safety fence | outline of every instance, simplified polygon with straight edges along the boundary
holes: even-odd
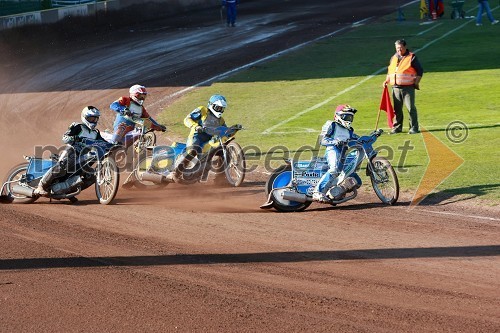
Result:
[[[59,7],[76,5],[83,4],[94,3],[98,2],[98,0],[51,0],[51,6],[54,7]],[[99,0],[99,1],[103,1],[104,0]]]
[[[89,24],[108,24],[108,20],[112,16],[117,17],[121,14],[114,14],[129,8],[134,8],[134,17],[138,20],[153,19],[186,11],[196,8],[205,8],[219,5],[221,0],[0,0],[0,31],[28,25],[35,26],[33,25],[52,24],[67,18],[86,17],[91,17],[93,21]]]

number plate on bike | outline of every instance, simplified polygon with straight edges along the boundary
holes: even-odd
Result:
[[[318,182],[324,172],[328,169],[328,165],[324,159],[317,159],[319,160],[307,161],[297,161],[292,163],[293,177],[300,193],[310,193]]]

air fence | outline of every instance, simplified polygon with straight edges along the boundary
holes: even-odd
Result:
[[[27,25],[37,25],[54,23],[73,16],[97,16],[98,14],[104,17],[111,11],[119,11],[134,6],[149,5],[153,5],[163,9],[150,14],[150,16],[162,17],[167,13],[171,14],[192,9],[200,9],[220,5],[220,0],[106,0],[4,0],[0,0],[0,30],[5,30],[19,27]]]

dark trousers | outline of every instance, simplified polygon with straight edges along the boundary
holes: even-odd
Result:
[[[76,155],[75,150],[72,146],[68,146],[61,154],[56,164],[53,165],[44,175],[41,179],[39,183],[45,191],[47,190],[54,180],[54,179],[65,175],[69,171],[75,171],[76,159]]]
[[[237,8],[236,3],[229,3],[227,4],[226,5],[227,23],[228,25],[232,25],[234,26],[236,20]]]
[[[398,87],[393,87],[393,99],[395,115],[396,120],[394,123],[394,129],[402,130],[404,117],[403,110],[403,106],[405,106],[409,113],[409,128],[417,131],[419,130],[418,117],[417,110],[415,104],[415,88],[412,86],[400,86]]]

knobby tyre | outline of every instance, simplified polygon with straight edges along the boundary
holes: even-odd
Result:
[[[101,164],[100,168],[97,169],[97,174],[96,181],[95,185],[96,195],[99,200],[100,204],[106,205],[111,203],[115,197],[117,193],[119,184],[119,171],[116,162],[113,157],[109,156],[104,158]]]
[[[376,194],[381,201],[386,204],[391,205],[397,202],[399,195],[399,184],[396,172],[390,163],[386,158],[382,157],[373,157],[371,167],[369,164],[369,174],[372,186]]]
[[[21,182],[23,177],[26,173],[28,167],[28,163],[22,163],[17,165],[10,170],[7,177],[6,176],[5,182],[16,181],[18,182],[13,182],[6,185],[4,190],[6,194],[13,203],[24,204],[32,203],[36,201],[37,197],[32,198],[17,194],[12,193],[12,186],[17,185],[26,185]]]
[[[227,160],[224,161],[224,171],[228,184],[233,187],[239,187],[243,182],[245,178],[246,166],[246,162],[245,157],[243,151],[241,147],[237,142],[232,141],[227,144],[226,148],[227,154]]]

